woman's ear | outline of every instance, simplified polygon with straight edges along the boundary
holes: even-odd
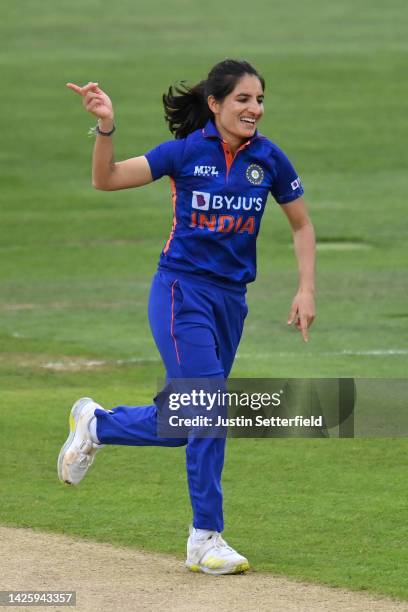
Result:
[[[217,114],[219,111],[219,104],[216,100],[213,95],[209,95],[211,96],[208,96],[207,101],[209,108],[213,114]]]

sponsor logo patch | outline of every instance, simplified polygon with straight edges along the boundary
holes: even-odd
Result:
[[[232,195],[232,196],[213,194],[206,192],[192,191],[192,208],[203,211],[214,210],[224,210],[261,211],[264,203],[262,197],[253,197]]]
[[[200,166],[195,166],[194,175],[195,176],[202,176],[206,177],[211,176],[218,176],[219,172],[216,167],[212,166],[202,165]]]
[[[257,185],[261,184],[264,178],[264,171],[262,167],[260,165],[256,164],[250,164],[247,169],[246,172],[246,177],[251,184]]]
[[[301,182],[299,176],[297,179],[292,182],[291,183],[292,190],[295,190],[302,187]]]
[[[192,208],[194,208],[200,210],[205,211],[209,210],[210,200],[210,195],[209,193],[203,192],[193,191],[192,198]]]

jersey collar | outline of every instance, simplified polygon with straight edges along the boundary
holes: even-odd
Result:
[[[205,138],[216,138],[222,141],[223,140],[220,134],[213,121],[211,120],[210,119],[202,130],[202,133]],[[254,134],[245,144],[250,144],[254,139],[259,137],[260,135],[257,129],[256,130]]]

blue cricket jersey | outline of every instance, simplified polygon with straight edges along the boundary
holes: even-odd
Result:
[[[254,280],[256,275],[256,240],[269,191],[280,205],[298,199],[304,192],[300,180],[290,161],[277,145],[256,131],[253,137],[241,146],[233,157],[212,121],[209,121],[204,128],[194,131],[185,138],[166,142],[149,151],[146,155],[154,181],[167,174],[170,178],[173,204],[173,223],[170,235],[161,253],[159,267],[168,270],[204,275],[206,279],[222,284],[230,283],[243,285]]]

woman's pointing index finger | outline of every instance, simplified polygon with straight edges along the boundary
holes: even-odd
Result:
[[[82,88],[75,84],[71,83],[67,83],[66,86],[77,93],[81,95],[82,95]]]
[[[89,90],[93,89],[98,88],[98,83],[90,82],[86,85],[83,87],[81,87],[73,83],[67,83],[66,86],[75,92],[81,95],[85,95]]]

